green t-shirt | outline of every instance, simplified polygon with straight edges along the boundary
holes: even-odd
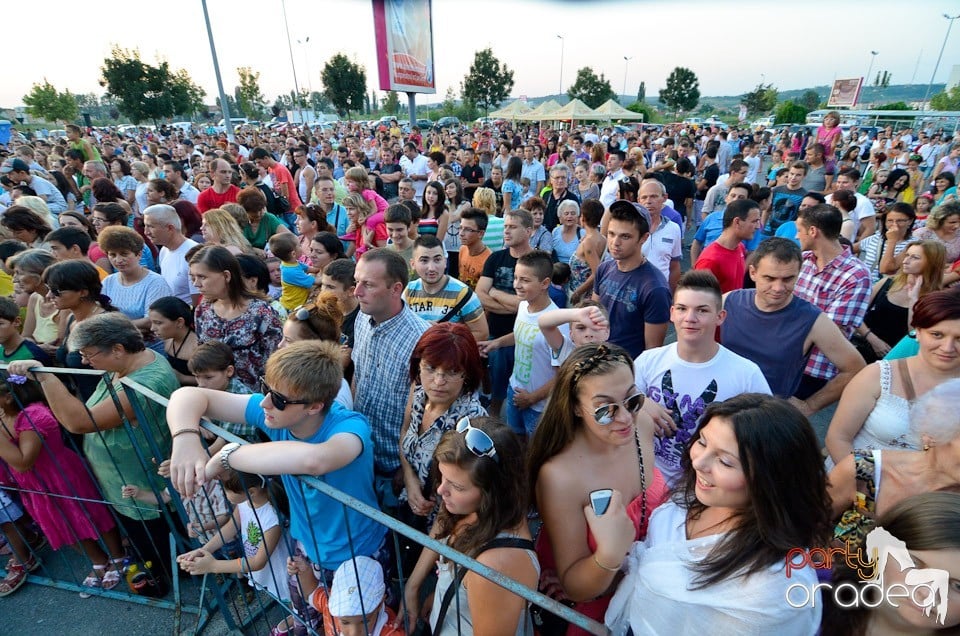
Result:
[[[50,364],[50,356],[34,342],[24,339],[13,351],[8,353],[4,347],[0,347],[0,360],[5,363],[20,360],[36,360],[45,366]]]
[[[243,232],[246,239],[255,247],[260,249],[264,249],[270,237],[274,235],[279,227],[283,225],[282,221],[272,213],[265,212],[258,225],[256,233],[253,232],[250,225],[244,227]]]
[[[113,504],[120,514],[133,519],[153,520],[160,517],[160,511],[120,495],[123,485],[134,485],[145,491],[151,491],[153,484],[159,492],[166,486],[157,474],[156,466],[169,457],[172,444],[166,420],[165,407],[139,394],[133,398],[147,418],[147,422],[131,421],[132,434],[128,434],[125,426],[86,434],[84,438],[84,452],[104,494],[105,500]],[[170,365],[163,356],[151,351],[154,361],[133,372],[127,377],[167,399],[180,385]],[[102,379],[86,403],[89,408],[105,400],[113,400]],[[156,443],[160,456],[154,456],[143,430],[144,425],[148,426],[152,440]],[[118,395],[124,394],[124,388],[118,380],[113,382]],[[141,454],[147,466],[141,462]]]

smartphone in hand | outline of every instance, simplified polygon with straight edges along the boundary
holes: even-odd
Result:
[[[591,506],[594,512],[598,516],[602,516],[607,510],[613,493],[612,489],[599,489],[591,492],[589,495]]]

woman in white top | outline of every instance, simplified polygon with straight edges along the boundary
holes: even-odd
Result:
[[[518,438],[506,425],[493,417],[461,418],[455,429],[445,433],[437,446],[434,456],[437,491],[442,503],[430,535],[528,587],[536,588],[539,577],[539,568],[526,518],[528,507],[523,452]],[[438,565],[438,577],[430,619],[433,633],[439,635],[533,635],[532,625],[525,600],[470,571],[458,582],[459,567],[431,550],[424,548],[405,588],[405,611],[412,625],[417,621],[420,608],[420,589],[428,574]],[[403,612],[397,617],[396,626],[403,624]],[[448,596],[447,591],[452,585],[456,591]],[[494,542],[514,544],[497,546]]]
[[[910,402],[947,380],[960,377],[960,294],[954,291],[928,293],[914,305],[911,326],[915,329],[920,351],[915,356],[895,361],[880,361],[864,368],[846,386],[827,433],[825,443],[832,462],[838,464],[855,449],[917,449],[917,443],[908,436],[908,416]]]
[[[687,634],[708,630],[717,634],[767,634],[811,636],[818,631],[821,611],[813,568],[798,563],[786,577],[787,554],[793,549],[823,546],[830,531],[830,507],[817,439],[807,419],[786,401],[762,394],[744,394],[709,406],[689,444],[683,463],[683,476],[671,501],[660,506],[652,514],[645,541],[635,543],[626,563],[628,570],[607,610],[606,622],[615,634]],[[814,602],[795,609],[785,600],[788,587],[799,585],[807,589]]]

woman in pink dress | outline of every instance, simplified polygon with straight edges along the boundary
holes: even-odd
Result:
[[[835,111],[830,111],[824,117],[822,125],[817,128],[815,139],[812,143],[819,143],[823,145],[825,149],[824,158],[828,173],[835,168],[836,156],[836,150],[842,135],[842,132],[839,126],[840,122],[839,114]]]
[[[22,489],[21,498],[23,505],[38,524],[54,550],[66,545],[79,545],[93,563],[93,570],[83,582],[84,586],[111,589],[120,582],[120,571],[124,554],[119,533],[107,505],[97,502],[104,499],[78,454],[64,446],[58,421],[43,400],[43,393],[38,383],[22,376],[8,375],[0,384],[0,457],[10,468],[8,476]],[[103,552],[98,541],[101,537],[110,553],[110,558]]]

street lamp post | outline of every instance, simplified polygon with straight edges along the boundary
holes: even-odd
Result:
[[[310,41],[310,37],[306,36],[304,40],[297,40],[298,45],[303,46],[305,62],[305,66],[308,83],[308,89],[312,94],[312,82],[309,63],[308,46]]]
[[[297,110],[297,105],[300,101],[299,87],[298,85],[294,60],[294,55],[292,49],[292,45],[286,11],[285,6],[285,0],[281,0],[283,14],[292,71],[295,90],[293,107]],[[303,113],[302,106],[299,107],[300,117],[300,125],[303,126]]]
[[[555,36],[560,39],[561,43],[560,71],[559,86],[559,94],[562,95],[562,83],[563,67],[564,45],[564,39],[562,35],[558,34]]]
[[[871,59],[870,64],[868,68],[868,72],[865,78],[865,84],[868,85],[870,81],[871,74],[875,59],[878,54],[878,51],[871,50]]]
[[[210,47],[217,85],[220,98],[221,111],[224,119],[224,127],[229,141],[232,142],[235,140],[233,127],[231,119],[231,115],[224,90],[211,26],[207,7],[206,0],[201,0]]]
[[[622,56],[625,61],[624,81],[623,86],[623,95],[626,95],[626,88],[627,74],[628,64],[632,57]]]
[[[927,100],[932,89],[932,86],[942,58],[943,53],[949,37],[952,26],[954,20],[960,18],[960,14],[953,16],[947,14],[943,14],[944,18],[948,19],[949,23],[935,66],[934,70],[929,83],[922,103],[923,107],[926,107]]]

